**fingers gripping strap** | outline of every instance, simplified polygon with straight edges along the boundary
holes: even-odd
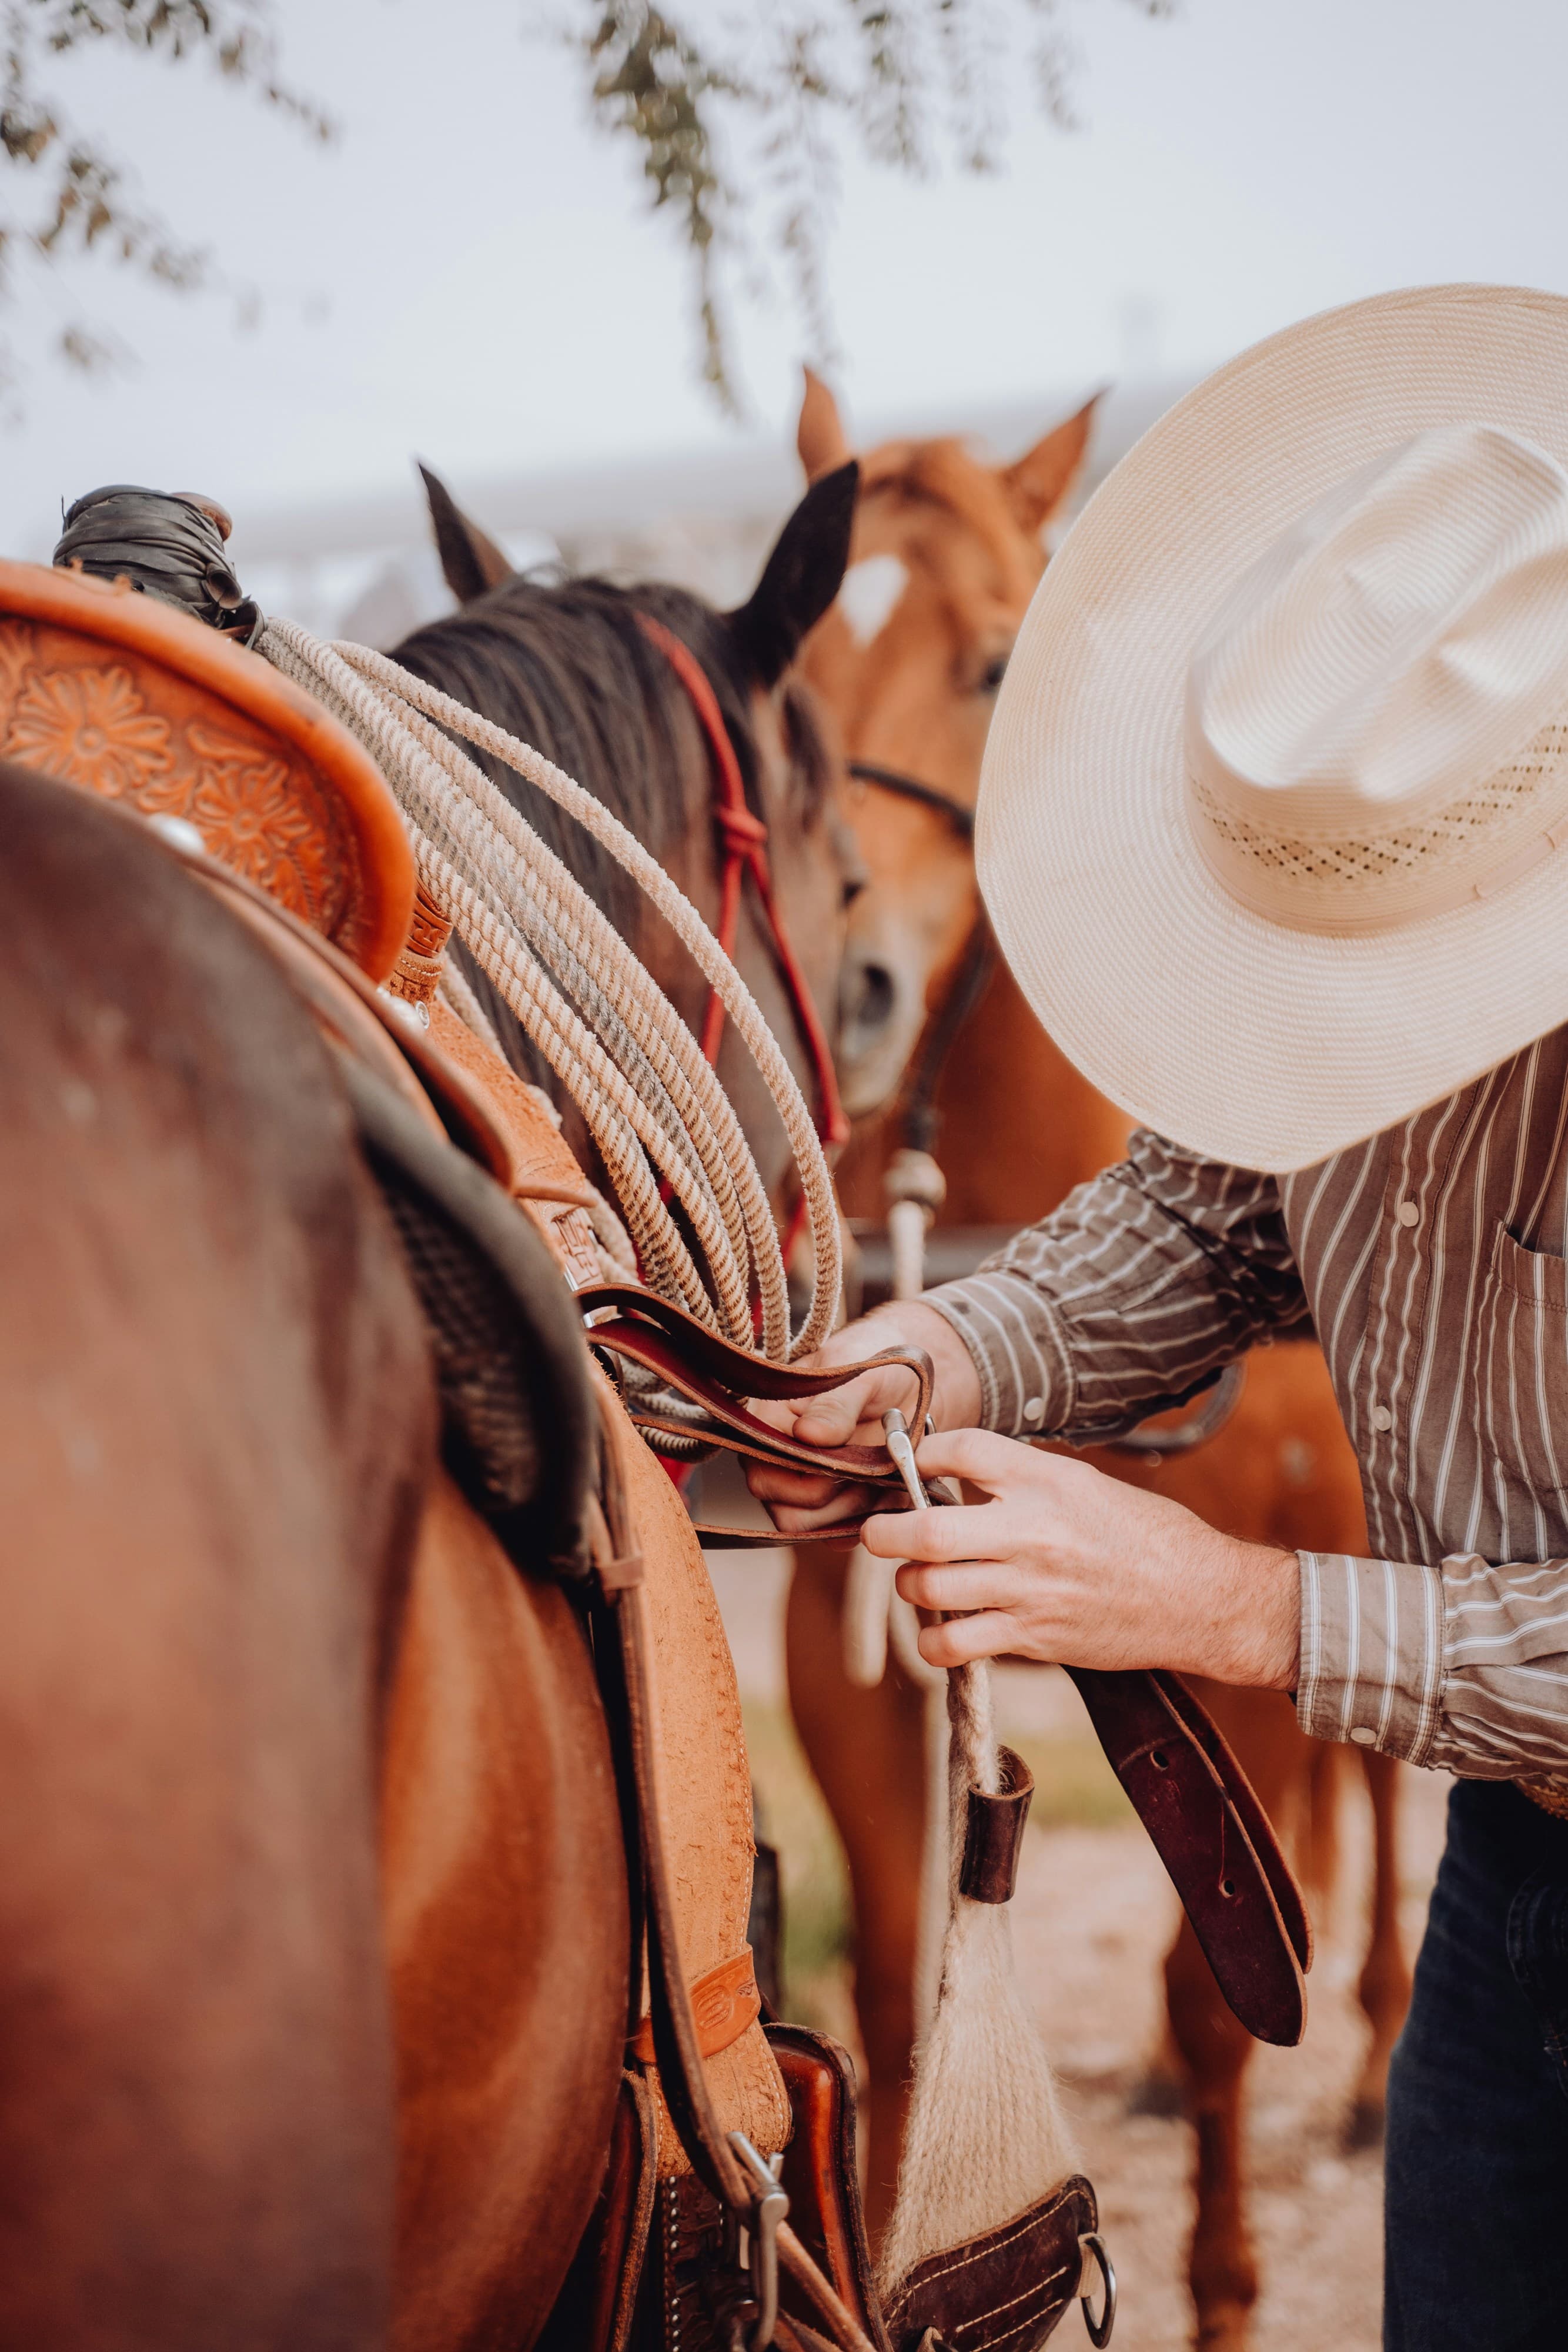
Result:
[[[586,1316],[604,1315],[587,1330],[590,1345],[654,1375],[660,1382],[701,1408],[706,1417],[702,1440],[747,1459],[823,1474],[839,1480],[889,1488],[891,1496],[904,1493],[896,1469],[883,1445],[812,1446],[770,1425],[749,1410],[746,1399],[797,1403],[831,1395],[874,1366],[894,1363],[909,1370],[914,1394],[905,1417],[918,1429],[928,1413],[934,1376],[930,1359],[922,1351],[891,1349],[851,1366],[816,1373],[770,1361],[728,1343],[676,1306],[630,1284],[588,1286],[575,1294],[578,1306]],[[693,1424],[661,1412],[656,1401],[628,1397],[627,1406],[638,1426],[690,1437]],[[778,1542],[774,1531],[697,1526],[702,1538],[738,1547]],[[814,1532],[811,1540],[849,1540],[862,1524],[857,1517]]]

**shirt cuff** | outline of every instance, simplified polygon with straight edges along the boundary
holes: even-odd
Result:
[[[1438,1724],[1443,1666],[1441,1578],[1430,1565],[1300,1551],[1301,1623],[1297,1711],[1301,1728],[1315,1738],[1374,1747],[1418,1765],[1427,1761]]]
[[[1071,1359],[1057,1313],[1033,1285],[1004,1271],[977,1274],[924,1292],[920,1302],[940,1312],[964,1341],[974,1363],[982,1391],[981,1425],[1005,1434],[1027,1437],[1061,1434],[1071,1423],[1076,1390]]]

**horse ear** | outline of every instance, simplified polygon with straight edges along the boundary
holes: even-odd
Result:
[[[1022,529],[1037,533],[1064,499],[1084,459],[1095,412],[1104,390],[1097,391],[1077,414],[1051,430],[1013,464],[998,469],[1000,481]]]
[[[803,367],[804,390],[797,434],[797,448],[808,482],[811,482],[848,463],[852,454],[836,400],[825,382],[808,365]]]
[[[847,564],[859,478],[859,466],[852,460],[812,483],[786,523],[768,557],[757,587],[747,604],[725,616],[749,677],[765,689],[770,689],[789,666],[800,644],[837,595]]]
[[[441,478],[420,461],[419,469],[424,484],[436,545],[446,582],[460,604],[467,604],[513,576],[513,568],[499,547],[461,511]]]

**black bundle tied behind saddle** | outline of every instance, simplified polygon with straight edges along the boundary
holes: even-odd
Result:
[[[60,568],[77,567],[107,582],[124,578],[140,593],[153,594],[227,635],[252,643],[264,619],[255,600],[246,595],[225,551],[230,519],[215,502],[193,493],[164,493],[132,485],[110,485],[87,493],[68,509],[52,562]]]

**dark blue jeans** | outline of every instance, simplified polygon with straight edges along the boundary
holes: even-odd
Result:
[[[1448,1839],[1416,1973],[1413,2003],[1391,2064],[1386,2153],[1384,2352],[1564,2352],[1568,2345],[1568,1823],[1547,1816],[1507,1783],[1459,1782],[1450,1796]]]

